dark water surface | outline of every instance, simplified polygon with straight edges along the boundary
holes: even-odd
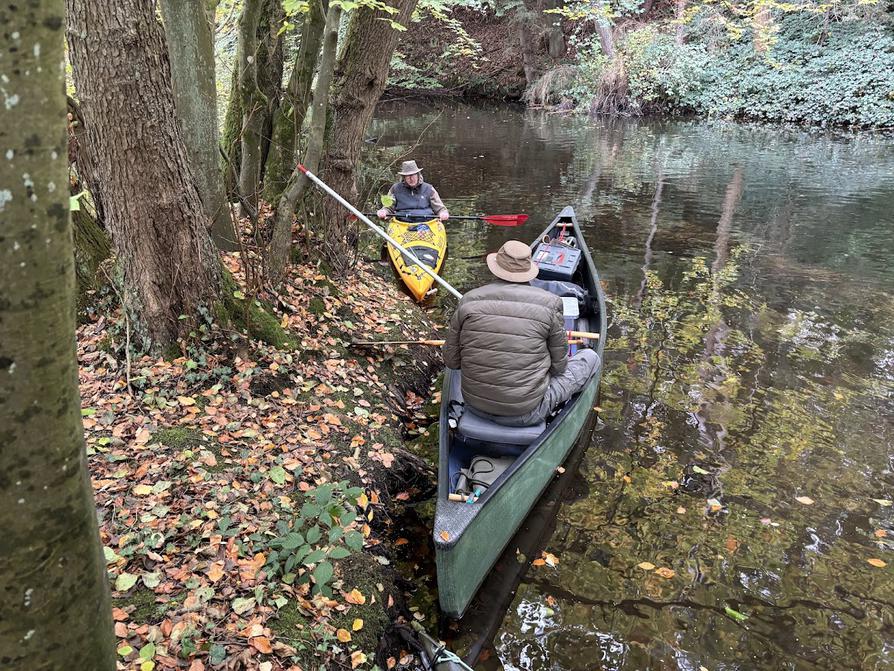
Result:
[[[381,108],[371,134],[380,138],[375,150],[392,159],[410,151],[454,213],[528,213],[527,226],[513,229],[457,221],[448,226],[450,253],[444,275],[463,291],[487,280],[480,257],[513,236],[529,241],[565,204],[575,206],[611,303],[600,422],[554,517],[535,532],[559,564],[528,568],[504,614],[497,614],[491,657],[477,668],[575,670],[894,669],[894,310],[894,141],[886,136],[838,134],[717,122],[592,121],[513,109],[408,105]],[[461,642],[495,616],[478,610],[459,624]]]

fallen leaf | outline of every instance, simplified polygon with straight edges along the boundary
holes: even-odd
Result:
[[[343,628],[337,629],[336,636],[340,642],[345,643],[350,642],[352,639],[350,632]]]
[[[894,504],[891,500],[885,499],[871,499],[875,502],[880,505],[884,507],[891,507],[893,503]]]
[[[533,560],[532,565],[535,566],[542,566],[546,564],[545,560],[541,558],[540,558]]]
[[[184,406],[190,406],[195,405],[196,402],[194,398],[190,397],[182,396],[177,396],[177,399],[180,404]]]
[[[353,621],[352,626],[352,630],[356,632],[357,631],[361,630],[363,628],[364,624],[363,620],[361,618],[357,618]]]
[[[559,563],[559,559],[554,555],[548,552],[543,551],[543,556],[545,563],[551,567],[555,567]]]
[[[876,558],[871,558],[867,560],[869,564],[875,567],[880,568],[884,568],[888,565],[886,562],[880,559]]]
[[[676,513],[679,514],[685,514],[687,510],[685,507],[684,507],[681,506],[676,509]]]
[[[363,653],[359,651],[356,651],[351,654],[351,668],[356,669],[360,665],[367,661],[367,656]]]
[[[215,562],[210,565],[208,571],[208,575],[209,579],[213,582],[217,582],[224,575],[223,566],[223,561],[218,561],[220,562]]]
[[[800,496],[795,498],[795,500],[802,504],[807,505],[812,505],[815,501],[809,497],[805,496]]]
[[[637,567],[643,570],[647,571],[651,571],[655,569],[656,567],[655,565],[649,562],[645,561],[643,561],[637,565]]]
[[[115,587],[116,591],[125,592],[132,588],[139,578],[139,576],[125,572],[118,575],[115,582]]]
[[[655,573],[658,575],[666,579],[672,579],[675,575],[675,571],[666,567],[656,568]]]
[[[448,531],[444,530],[443,530],[439,532],[439,537],[446,542],[450,540],[450,535]]]
[[[409,543],[409,540],[405,538],[401,537],[396,540],[394,544],[396,548],[397,547]]]
[[[128,615],[125,611],[118,607],[114,607],[112,610],[113,620],[118,621],[124,621],[128,619]]]
[[[875,537],[881,538],[886,537],[887,533],[885,529],[877,529],[874,533]]]
[[[144,484],[140,484],[133,487],[132,491],[134,495],[141,496],[146,496],[152,493],[152,487]]]
[[[266,654],[272,653],[272,647],[269,639],[263,636],[260,636],[250,639],[250,644],[254,647],[260,652]]]
[[[746,615],[727,606],[725,606],[724,611],[729,617],[738,622],[742,622],[748,619],[748,615]]]
[[[362,605],[366,602],[366,598],[359,590],[355,588],[349,593],[345,595],[345,600],[349,603],[356,605]]]

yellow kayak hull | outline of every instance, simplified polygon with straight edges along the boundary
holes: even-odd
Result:
[[[411,252],[435,273],[439,272],[446,254],[447,240],[445,227],[438,219],[422,222],[403,222],[392,218],[387,227],[388,234],[405,248]],[[399,250],[389,243],[388,248],[389,256],[401,279],[418,302],[423,300],[434,283],[434,279],[419,268],[415,263],[409,262]]]

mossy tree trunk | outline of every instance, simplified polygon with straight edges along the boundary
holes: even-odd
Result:
[[[399,12],[392,16],[363,6],[354,11],[344,39],[344,45],[335,74],[334,95],[331,111],[332,121],[321,171],[330,186],[351,202],[356,202],[357,196],[355,169],[360,156],[364,135],[371,119],[376,105],[387,83],[391,57],[397,44],[399,34],[386,19],[392,19],[406,26],[418,0],[393,0],[392,4]],[[354,261],[358,239],[356,225],[348,221],[344,208],[330,197],[323,201],[323,212],[329,243],[323,253],[336,273],[345,272]]]
[[[257,203],[264,161],[268,152],[273,114],[278,105],[282,73],[282,46],[278,34],[282,13],[281,4],[274,0],[246,0],[239,21],[239,44],[238,51],[239,91],[242,119],[240,141],[239,191],[243,198],[253,205]]]
[[[96,511],[87,469],[79,397],[75,345],[73,257],[68,205],[63,34],[65,10],[64,0],[46,0],[40,3],[3,4],[0,17],[9,40],[4,52],[5,128],[28,129],[22,133],[5,132],[5,162],[0,193],[0,364],[0,546],[0,667],[19,670],[86,669],[113,671],[116,666],[108,583],[96,520]]]
[[[219,140],[213,35],[213,19],[216,2],[171,0],[161,0],[160,5],[169,51],[177,117],[203,204],[211,226],[212,237],[218,248],[231,251],[237,247],[220,171],[218,147]]]
[[[299,48],[282,101],[274,114],[272,139],[264,174],[264,198],[271,203],[277,203],[288,182],[295,163],[298,141],[310,103],[311,89],[323,37],[325,18],[328,2],[324,0],[311,1],[309,10],[303,21]]]
[[[167,345],[191,325],[180,315],[195,316],[202,305],[209,306],[217,298],[219,283],[219,262],[209,235],[205,215],[176,118],[167,47],[154,0],[120,0],[112,4],[103,0],[67,0],[69,52],[90,146],[103,187],[106,221],[123,274],[128,306],[137,317],[145,345]]]
[[[238,175],[241,158],[242,105],[238,61],[238,57],[231,77],[230,96],[228,100],[220,141],[221,148],[226,158],[220,157],[220,168],[223,178],[225,193],[232,194],[238,189]]]
[[[341,15],[341,6],[333,6],[328,9],[325,23],[324,40],[319,70],[314,91],[307,149],[303,163],[311,172],[316,172],[321,158],[325,138],[329,93],[337,56],[338,34]],[[275,216],[273,233],[268,256],[268,273],[274,282],[280,281],[291,256],[291,230],[295,210],[309,184],[309,180],[304,173],[296,168],[292,173],[290,180],[277,205]]]

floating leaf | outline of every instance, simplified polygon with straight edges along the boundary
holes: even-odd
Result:
[[[697,465],[695,465],[692,469],[694,473],[705,475],[710,475],[709,471],[706,470]]]
[[[893,503],[894,504],[891,500],[885,499],[871,499],[875,502],[880,505],[884,507],[891,507]]]
[[[655,569],[655,573],[658,575],[666,579],[672,579],[675,575],[675,571],[669,568],[663,567]]]
[[[867,560],[869,564],[875,567],[880,568],[884,568],[888,565],[886,562],[880,559],[876,558],[871,558]]]
[[[738,622],[742,622],[748,619],[748,615],[746,615],[727,606],[724,606],[724,613],[734,620]]]
[[[647,571],[651,571],[655,569],[656,567],[655,565],[649,562],[645,561],[643,561],[637,565],[637,567],[643,570]]]
[[[875,530],[874,535],[879,538],[883,538],[887,535],[887,531],[884,529],[879,529]]]
[[[814,504],[814,500],[809,497],[805,496],[800,496],[795,498],[795,500],[802,504],[806,505],[810,505]]]

